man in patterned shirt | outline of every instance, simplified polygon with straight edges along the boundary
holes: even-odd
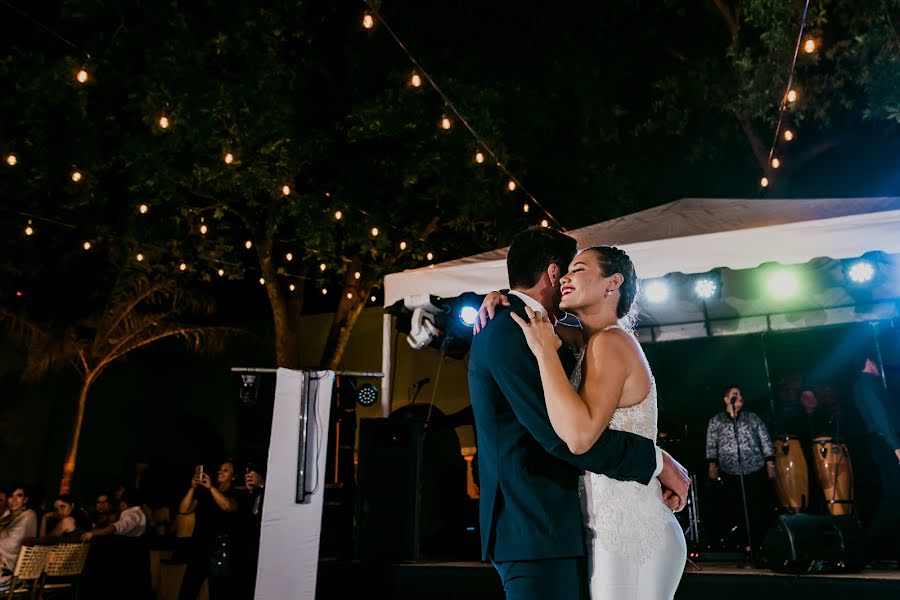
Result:
[[[739,475],[744,475],[753,551],[761,547],[770,516],[770,481],[776,477],[774,451],[770,436],[764,423],[756,414],[743,410],[743,398],[739,387],[730,385],[723,388],[723,400],[726,410],[711,418],[708,425],[706,443],[706,457],[709,464],[709,477],[713,480],[721,480],[733,522],[737,523],[741,531],[745,530]],[[740,443],[740,461],[738,454],[738,439]]]

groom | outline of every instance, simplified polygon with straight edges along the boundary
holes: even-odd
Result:
[[[558,598],[587,600],[589,579],[580,502],[577,486],[580,473],[587,470],[621,480],[635,480],[646,484],[656,475],[673,494],[670,506],[680,510],[689,485],[686,472],[673,458],[655,448],[653,441],[628,433],[607,429],[590,450],[582,455],[574,455],[555,433],[548,418],[537,364],[518,325],[506,314],[510,309],[525,318],[524,306],[556,316],[561,295],[559,282],[576,253],[576,240],[550,228],[533,228],[516,235],[510,247],[506,263],[511,287],[509,309],[500,308],[496,317],[473,339],[468,370],[469,387],[476,423],[480,478],[480,523],[483,559],[491,561],[501,576],[507,600]],[[559,355],[568,373],[574,366],[574,359],[564,345]]]

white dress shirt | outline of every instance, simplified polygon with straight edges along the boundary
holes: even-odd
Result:
[[[115,535],[119,535],[129,537],[139,537],[144,534],[146,527],[146,516],[140,507],[129,507],[120,514],[119,518],[113,525],[115,529]]]

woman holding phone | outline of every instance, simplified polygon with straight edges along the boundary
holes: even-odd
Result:
[[[235,521],[238,505],[234,488],[234,463],[227,459],[217,469],[215,486],[208,475],[204,473],[202,465],[198,465],[190,487],[181,502],[179,508],[179,514],[195,514],[195,523],[193,541],[179,595],[179,600],[195,600],[204,580],[209,579],[209,600],[217,600],[233,597],[232,570],[232,556]]]

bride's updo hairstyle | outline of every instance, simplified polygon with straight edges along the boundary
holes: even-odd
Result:
[[[634,328],[638,315],[637,297],[639,293],[639,282],[635,272],[634,266],[629,256],[621,249],[611,246],[594,246],[584,249],[594,253],[598,260],[603,277],[609,277],[616,273],[620,273],[625,278],[619,289],[619,297],[616,309],[616,314],[622,326],[630,330]]]

